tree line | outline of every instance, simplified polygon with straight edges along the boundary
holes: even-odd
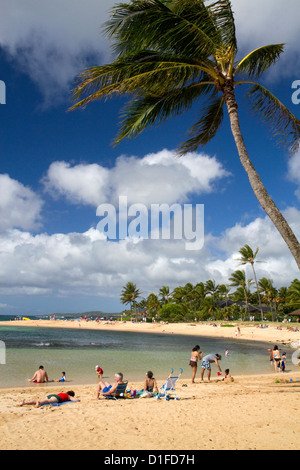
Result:
[[[230,275],[226,284],[218,284],[212,279],[194,284],[190,283],[176,287],[172,290],[166,285],[162,286],[157,293],[152,292],[144,299],[141,291],[133,282],[129,282],[123,287],[120,299],[123,305],[129,305],[129,309],[123,312],[129,316],[144,315],[150,320],[177,322],[200,320],[235,320],[241,318],[246,321],[252,318],[262,320],[266,319],[274,321],[290,313],[300,307],[300,280],[294,279],[288,287],[284,286],[277,288],[273,286],[273,280],[265,277],[257,279],[254,263],[263,261],[257,260],[258,248],[254,252],[248,244],[238,250],[241,256],[238,260],[240,265],[250,264],[252,268],[253,278],[247,278],[245,269],[237,269]],[[253,306],[257,308],[253,312]],[[250,290],[252,285],[254,289]]]

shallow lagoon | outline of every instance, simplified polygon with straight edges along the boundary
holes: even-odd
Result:
[[[73,384],[96,383],[95,365],[101,365],[104,371],[104,379],[112,380],[115,372],[123,372],[126,379],[134,381],[142,381],[147,371],[152,370],[159,381],[164,380],[173,367],[175,373],[183,368],[183,378],[187,379],[191,378],[191,369],[189,365],[190,353],[195,344],[199,344],[204,354],[219,353],[222,355],[221,367],[223,371],[228,367],[233,375],[247,375],[273,372],[273,368],[270,364],[268,350],[271,345],[266,343],[231,339],[149,333],[69,329],[59,328],[46,328],[6,326],[0,327],[0,340],[4,341],[6,346],[6,365],[0,365],[0,388],[29,385],[27,380],[32,377],[34,372],[40,365],[44,365],[50,379],[59,379],[62,371],[66,372],[68,380]],[[287,371],[296,368],[288,361]],[[292,351],[286,346],[286,351],[289,359]],[[225,349],[229,348],[229,357],[225,357]],[[213,366],[213,377],[217,371]]]

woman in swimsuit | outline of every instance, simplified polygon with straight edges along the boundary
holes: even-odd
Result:
[[[201,360],[203,356],[203,353],[198,351],[200,351],[200,347],[201,346],[197,345],[192,349],[191,358],[189,364],[192,368],[192,383],[195,383],[195,378],[197,370],[197,363],[198,359]]]
[[[280,352],[277,345],[275,345],[273,351],[273,355],[275,370],[276,374],[278,371],[279,365],[280,367],[281,357]]]
[[[157,385],[156,380],[157,379],[153,378],[153,373],[152,371],[148,371],[146,375],[146,378],[144,384],[144,391],[152,394],[154,390],[158,393],[158,389]]]

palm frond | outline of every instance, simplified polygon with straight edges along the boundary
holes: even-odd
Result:
[[[145,51],[131,56],[124,60],[117,60],[110,64],[97,67],[91,67],[79,75],[78,86],[74,89],[73,96],[73,100],[80,100],[69,109],[71,110],[86,106],[92,101],[110,97],[117,94],[161,95],[175,88],[179,89],[190,83],[211,80],[210,75],[215,76],[215,71],[212,64],[209,59],[205,59],[201,62],[200,58],[193,60],[188,58],[164,55],[149,51]]]
[[[200,84],[190,84],[183,88],[169,91],[165,94],[159,95],[149,95],[132,99],[125,107],[122,113],[123,119],[120,131],[114,142],[116,144],[126,137],[135,137],[147,127],[160,124],[170,118],[178,115],[190,108],[197,99],[214,91],[214,84],[211,82],[203,82]]]
[[[216,28],[219,32],[221,41],[225,46],[226,49],[230,47],[236,51],[237,49],[236,31],[234,18],[231,4],[231,0],[220,0],[206,7],[211,15],[213,23],[214,23]]]
[[[207,144],[216,134],[222,122],[223,118],[223,108],[224,100],[223,96],[215,96],[217,97],[212,97],[209,106],[208,106],[202,110],[202,115],[199,121],[190,129],[190,133],[192,136],[192,138],[183,143],[179,148],[179,153],[182,155],[190,151],[196,151],[198,147]]]
[[[288,110],[284,104],[267,89],[261,85],[255,84],[249,91],[248,95],[252,103],[252,110],[261,117],[264,123],[270,127],[278,144],[288,149],[291,153],[295,153],[299,149],[300,131],[300,121]]]
[[[104,31],[110,38],[114,38],[113,50],[119,56],[123,56],[132,51],[148,49],[186,55],[192,55],[196,57],[204,54],[208,57],[215,52],[216,46],[220,46],[222,37],[215,24],[213,16],[202,0],[177,0],[172,1],[164,0],[152,0],[146,1],[134,0],[130,3],[117,4],[112,10],[111,18],[104,26]]]
[[[262,74],[272,65],[277,61],[284,49],[284,44],[270,44],[272,45],[263,46],[254,50],[242,59],[236,67],[236,71],[239,72],[245,73],[251,78],[258,78]]]

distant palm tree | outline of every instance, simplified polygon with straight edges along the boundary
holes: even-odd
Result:
[[[162,305],[161,304],[156,294],[152,293],[150,293],[148,297],[146,302],[147,312],[149,312],[150,316],[155,316]]]
[[[260,292],[263,292],[266,302],[268,302],[271,308],[272,316],[272,322],[274,319],[274,313],[275,313],[277,309],[277,305],[276,301],[278,294],[278,292],[276,288],[274,288],[272,279],[268,279],[264,277],[259,280],[258,284],[260,289]]]
[[[290,304],[297,308],[298,307],[300,307],[300,280],[296,279],[294,279],[288,289],[288,297]]]
[[[159,291],[159,296],[162,302],[162,304],[165,304],[169,302],[170,295],[171,295],[170,291],[169,286],[162,286]]]
[[[123,286],[123,288],[120,299],[123,304],[130,304],[130,308],[132,312],[133,306],[136,314],[136,300],[140,297],[141,293],[141,292],[138,288],[137,290],[136,284],[131,283],[133,282],[128,282],[124,288]]]
[[[86,106],[92,101],[115,96],[126,95],[132,98],[124,110],[122,126],[114,143],[119,143],[123,138],[137,136],[147,127],[158,124],[191,108],[193,104],[202,99],[202,107],[199,119],[191,128],[191,137],[180,148],[180,153],[194,151],[201,145],[207,144],[216,134],[223,120],[223,107],[227,107],[231,129],[241,162],[248,176],[250,184],[257,199],[276,227],[287,244],[300,270],[300,244],[287,222],[266,190],[248,155],[240,127],[235,89],[239,85],[251,86],[248,95],[254,110],[273,131],[278,142],[285,145],[292,153],[299,148],[300,121],[266,88],[257,82],[263,73],[277,61],[284,48],[284,44],[272,44],[257,48],[238,61],[238,50],[231,2],[227,0],[208,2],[204,0],[132,0],[116,4],[106,25],[106,34],[115,40],[113,47],[116,58],[111,64],[92,67],[81,73],[73,95],[76,102],[70,109]]]
[[[256,287],[259,302],[259,306],[262,320],[263,322],[263,312],[261,303],[261,299],[258,284],[256,274],[254,267],[254,265],[255,259],[259,250],[259,248],[256,249],[255,254],[252,249],[249,245],[245,244],[239,251],[241,257],[239,260],[241,265],[250,264],[251,264],[254,276]]]
[[[246,315],[248,310],[248,291],[251,284],[253,284],[253,283],[252,279],[246,280],[246,274],[244,270],[235,270],[237,271],[233,272],[229,278],[229,282],[230,280],[231,282],[230,286],[237,287],[241,287],[243,290],[245,304],[244,320],[246,319]]]

